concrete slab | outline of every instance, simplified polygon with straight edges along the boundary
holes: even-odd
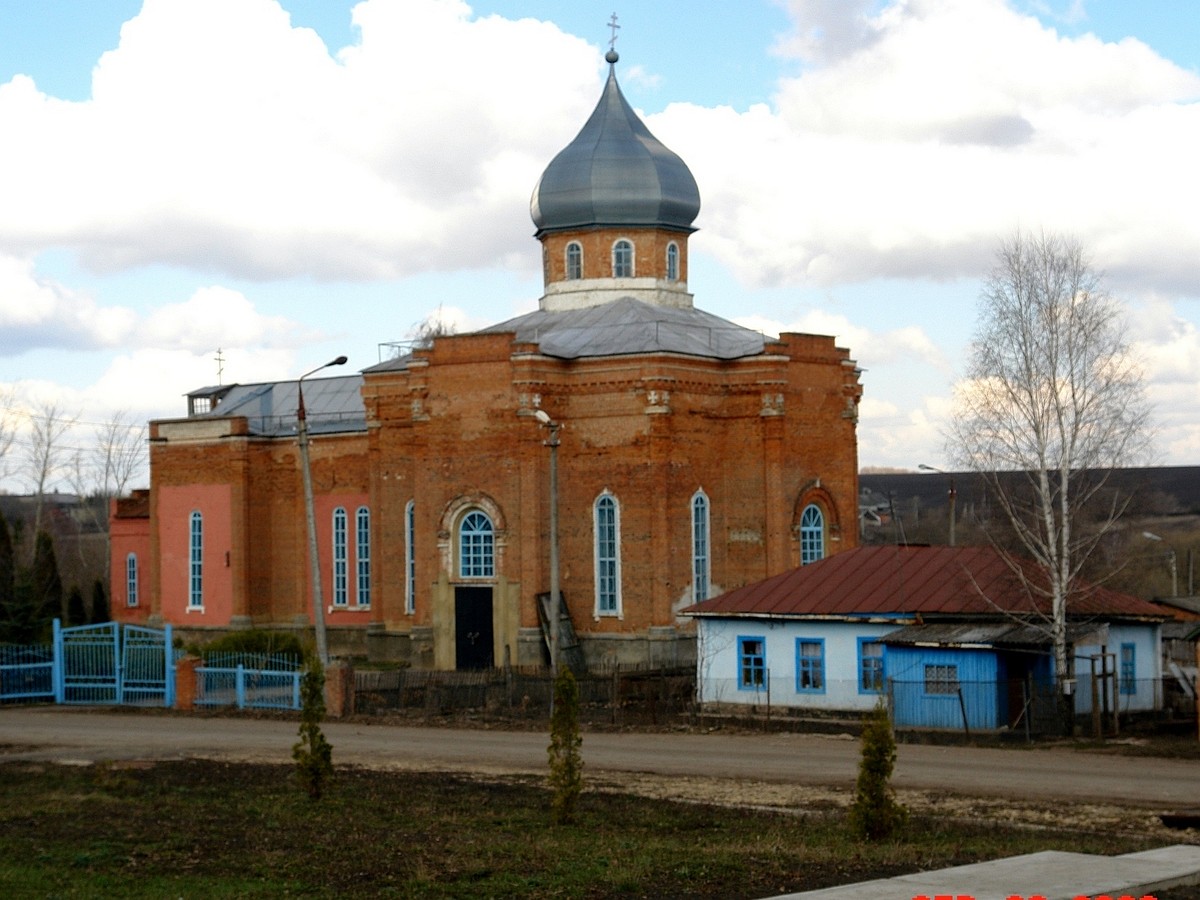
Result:
[[[974,900],[1010,900],[1015,897],[1027,900],[1035,896],[1047,900],[1075,900],[1080,897],[1094,898],[1100,895],[1141,897],[1154,891],[1184,885],[1200,884],[1200,845],[1174,845],[1153,850],[1113,857],[1057,851],[1047,851],[929,872],[925,872],[784,896],[812,900],[909,900],[920,897],[970,898]]]

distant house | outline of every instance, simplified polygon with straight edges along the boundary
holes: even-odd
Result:
[[[898,726],[987,730],[1017,726],[1036,706],[1032,699],[1056,693],[1047,602],[1034,596],[1021,579],[1036,584],[1041,575],[1029,564],[1019,574],[991,547],[863,546],[726,593],[684,610],[698,620],[698,682],[701,702],[827,711],[867,711],[887,694]],[[1067,637],[1075,675],[1069,686],[1078,714],[1092,710],[1093,673],[1098,695],[1125,712],[1157,709],[1161,702],[1161,609],[1136,597],[1089,585],[1071,601]]]

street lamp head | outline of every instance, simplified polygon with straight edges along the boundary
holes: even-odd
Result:
[[[543,410],[539,408],[535,410],[535,416],[538,422],[544,425],[549,426],[553,424],[552,418]]]
[[[942,470],[932,466],[923,463],[918,465],[919,470],[935,472],[942,473]]]
[[[347,362],[348,358],[344,355],[341,355],[336,358],[327,364],[327,366],[338,366],[343,365]]]
[[[1154,533],[1147,531],[1142,531],[1142,537],[1149,540],[1157,542],[1161,542],[1163,539],[1162,537]]]

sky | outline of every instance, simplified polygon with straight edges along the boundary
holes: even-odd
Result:
[[[619,84],[654,134],[688,163],[703,204],[689,248],[689,288],[698,307],[774,335],[788,330],[834,335],[863,369],[858,449],[861,467],[946,467],[945,422],[976,324],[977,299],[1000,242],[1020,231],[1060,232],[1079,240],[1127,317],[1126,336],[1142,363],[1155,418],[1156,465],[1200,465],[1200,4],[1186,0],[628,0],[622,7],[581,0],[0,0],[0,413],[19,435],[0,465],[0,488],[27,489],[20,465],[29,413],[53,404],[78,422],[62,441],[69,451],[94,446],[90,431],[121,413],[136,421],[185,415],[187,391],[208,385],[290,379],[345,353],[350,371],[373,365],[431,315],[467,331],[535,309],[542,290],[540,252],[529,216],[529,196],[544,166],[578,133],[601,93],[615,7]]]

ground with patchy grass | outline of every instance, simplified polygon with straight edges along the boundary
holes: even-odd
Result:
[[[842,793],[740,783],[704,784],[688,780],[636,778],[618,783],[589,782],[576,824],[556,827],[550,823],[548,794],[540,780],[340,768],[324,799],[313,802],[299,789],[291,766],[199,760],[78,765],[19,762],[0,764],[0,896],[244,897],[318,896],[478,897],[760,897],[1046,849],[1118,854],[1178,841],[1184,834],[1161,831],[1143,817],[1118,816],[1119,824],[1097,821],[1097,810],[1083,810],[1074,820],[1050,807],[1013,814],[1018,805],[913,794],[914,820],[901,839],[876,845],[856,843],[845,835]],[[1183,892],[1160,900],[1184,900]]]

